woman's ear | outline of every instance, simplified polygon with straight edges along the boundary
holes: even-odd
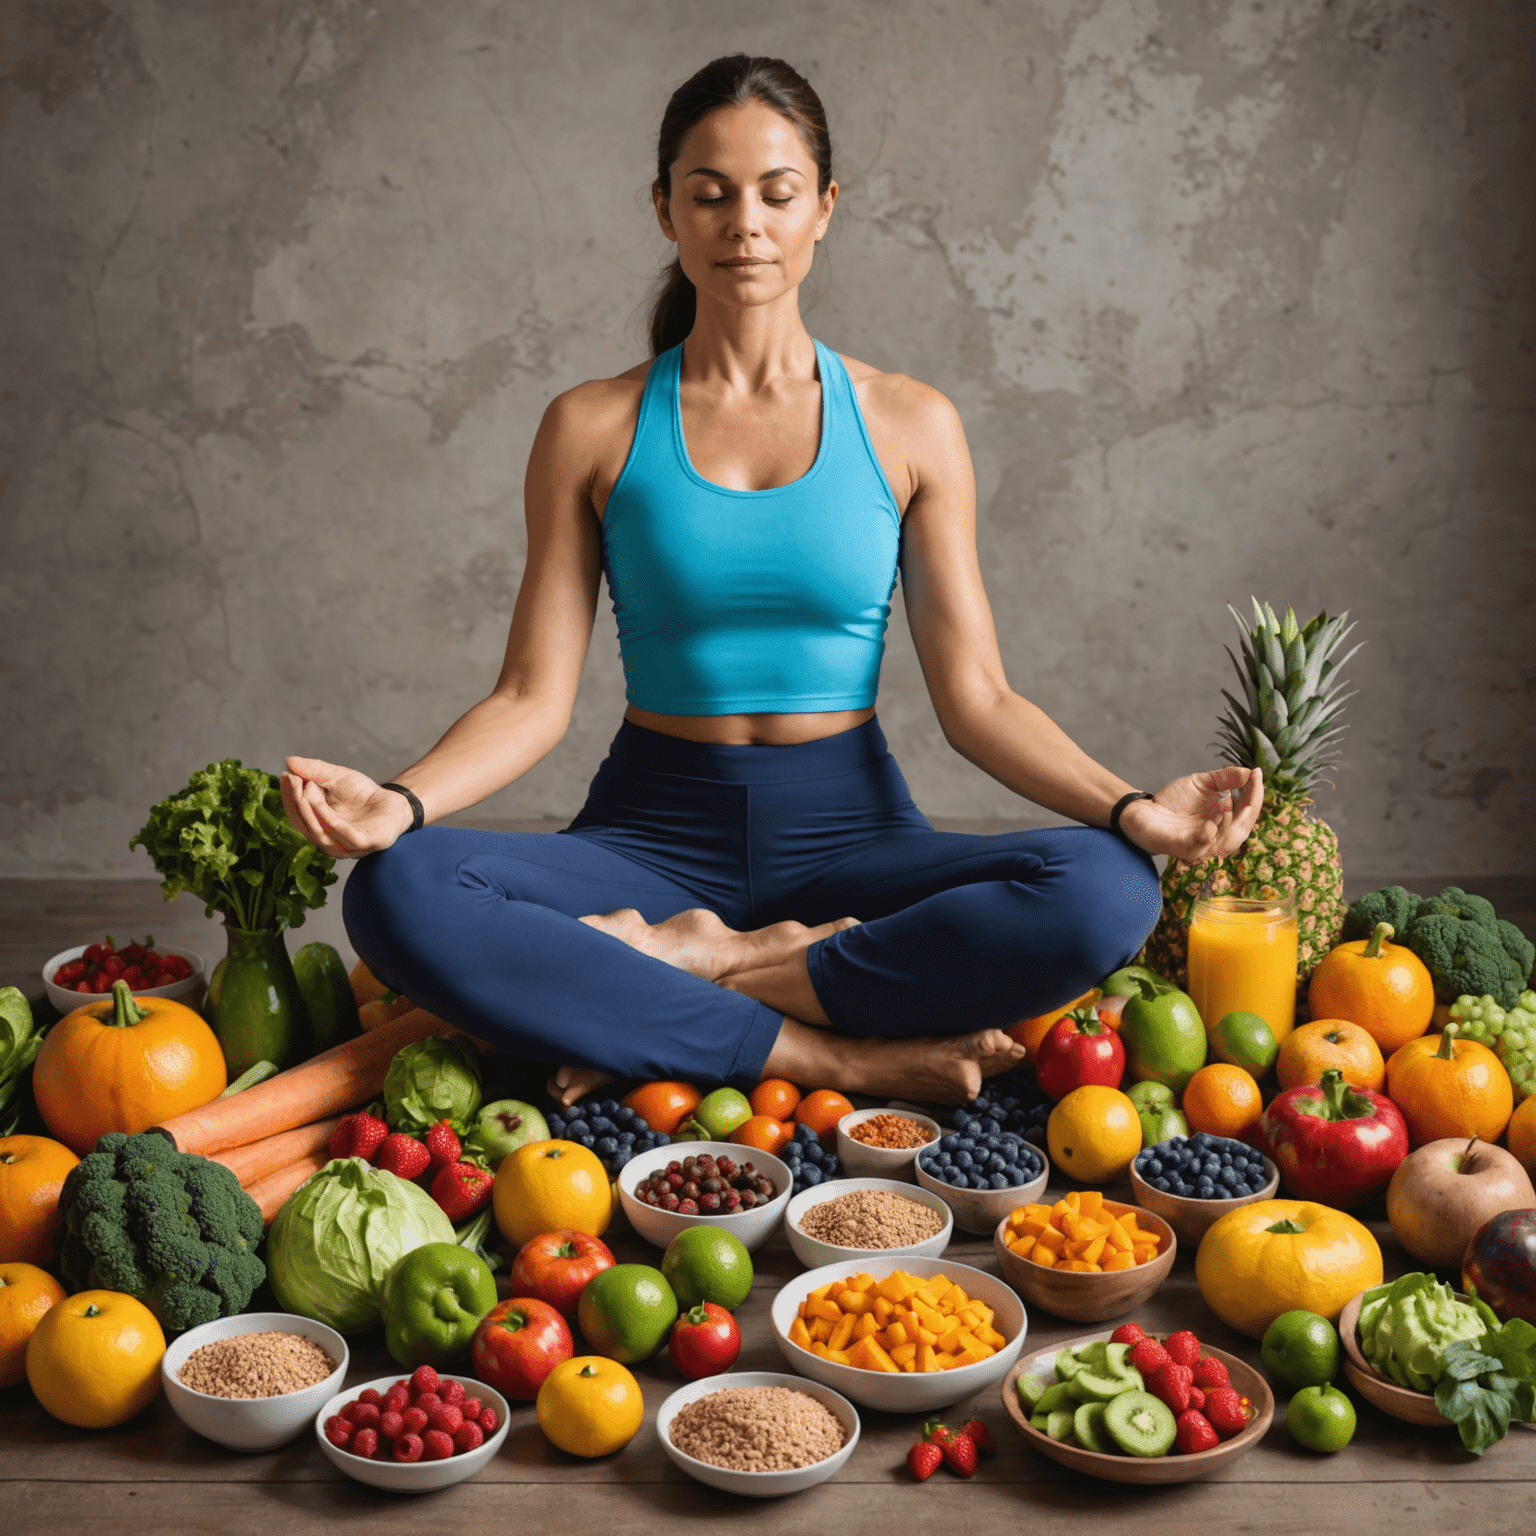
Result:
[[[653,203],[660,228],[667,239],[672,243],[677,243],[678,238],[670,218],[669,196],[662,189],[659,183],[653,183],[652,189]]]
[[[839,193],[838,183],[834,180],[829,183],[826,193],[821,198],[821,209],[818,216],[816,227],[815,240],[819,243],[826,233]]]

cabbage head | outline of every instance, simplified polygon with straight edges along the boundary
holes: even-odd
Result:
[[[343,1333],[356,1333],[380,1321],[380,1297],[384,1278],[401,1256],[426,1243],[456,1241],[451,1221],[430,1195],[418,1186],[355,1157],[331,1160],[290,1196],[277,1215],[267,1236],[267,1269],[272,1291],[282,1309],[325,1323]]]
[[[474,1049],[451,1037],[433,1036],[405,1046],[393,1057],[384,1084],[385,1117],[391,1129],[419,1137],[435,1123],[447,1119],[467,1128],[482,1102],[481,1069]]]

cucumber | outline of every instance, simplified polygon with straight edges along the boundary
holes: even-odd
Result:
[[[1016,1387],[1021,1401],[1027,1413],[1032,1414],[1037,1411],[1038,1405],[1052,1383],[1048,1383],[1043,1377],[1032,1372],[1027,1372],[1016,1379]]]
[[[1067,1442],[1072,1438],[1074,1426],[1074,1411],[1063,1408],[1051,1412],[1046,1415],[1047,1421],[1046,1435],[1054,1441]]]
[[[293,969],[311,1024],[310,1053],[317,1054],[362,1034],[358,1009],[348,974],[336,949],[319,940],[301,946],[292,958]]]
[[[1099,1401],[1081,1403],[1074,1416],[1074,1433],[1079,1443],[1088,1450],[1103,1453],[1113,1453],[1116,1448],[1103,1429],[1103,1422],[1107,1406]]]
[[[1132,1456],[1155,1457],[1164,1455],[1174,1443],[1176,1436],[1176,1420],[1169,1407],[1156,1397],[1144,1391],[1131,1390],[1122,1392],[1105,1406],[1103,1428],[1119,1448]]]
[[[1048,1414],[1057,1410],[1074,1411],[1078,1400],[1071,1389],[1072,1383],[1058,1382],[1050,1385],[1035,1404],[1034,1412]]]

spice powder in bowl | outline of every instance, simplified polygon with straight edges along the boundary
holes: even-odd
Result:
[[[911,1150],[927,1145],[934,1137],[925,1127],[906,1117],[893,1114],[877,1114],[855,1124],[845,1132],[850,1139],[872,1147],[887,1150]]]
[[[678,1450],[706,1464],[735,1471],[767,1473],[795,1470],[826,1460],[842,1449],[848,1437],[841,1421],[818,1400],[799,1390],[775,1386],[721,1389],[679,1408],[669,1427],[670,1440]]]
[[[800,1230],[813,1239],[842,1248],[878,1250],[909,1247],[936,1236],[945,1226],[945,1218],[930,1206],[887,1190],[858,1190],[811,1206],[799,1219]]]
[[[284,1395],[320,1384],[336,1370],[336,1361],[313,1340],[282,1331],[262,1331],[236,1335],[204,1345],[191,1353],[177,1375],[177,1381],[192,1391],[229,1399],[256,1399]]]

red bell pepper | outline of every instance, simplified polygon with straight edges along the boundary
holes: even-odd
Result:
[[[1058,1101],[1076,1088],[1089,1084],[1119,1088],[1125,1069],[1125,1050],[1117,1031],[1099,1020],[1093,1008],[1083,1007],[1064,1015],[1046,1034],[1036,1052],[1036,1072],[1040,1088],[1051,1098]]]
[[[1264,1111],[1259,1126],[1264,1150],[1273,1158],[1290,1193],[1299,1199],[1317,1201],[1339,1208],[1356,1205],[1383,1191],[1409,1150],[1408,1130],[1403,1115],[1391,1100],[1376,1092],[1347,1085],[1340,1069],[1325,1070],[1321,1084],[1297,1086],[1278,1095]]]

